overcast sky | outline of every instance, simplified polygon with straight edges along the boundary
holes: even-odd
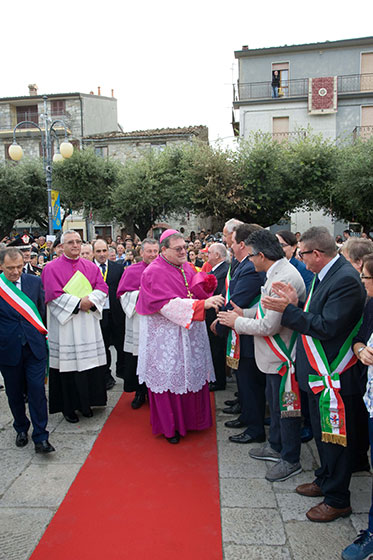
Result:
[[[110,96],[112,88],[118,101],[118,120],[125,131],[196,125],[208,125],[210,141],[231,136],[232,83],[237,79],[237,64],[233,53],[244,45],[254,48],[308,43],[371,36],[372,32],[371,8],[366,0],[356,0],[346,9],[341,2],[321,0],[306,3],[292,0],[235,0],[231,2],[219,0],[189,0],[185,2],[172,0],[118,2],[113,0],[99,1],[91,0],[39,1],[19,0],[13,3],[7,1],[2,3],[2,49],[0,97],[28,95],[28,84],[37,83],[38,93],[95,92],[100,85],[102,95]]]

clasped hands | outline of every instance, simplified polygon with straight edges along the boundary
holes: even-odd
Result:
[[[85,296],[80,300],[80,304],[79,308],[81,311],[85,311],[88,312],[93,306],[94,308],[94,304],[89,298],[89,296]]]

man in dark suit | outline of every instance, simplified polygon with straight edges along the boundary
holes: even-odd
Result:
[[[55,450],[48,440],[49,433],[46,428],[48,419],[44,380],[45,376],[47,355],[45,334],[46,330],[42,320],[45,314],[44,293],[41,281],[38,277],[22,273],[24,262],[21,251],[16,248],[9,248],[0,252],[0,264],[2,271],[0,278],[0,368],[4,378],[6,391],[10,408],[14,418],[14,427],[17,433],[16,442],[17,447],[23,447],[29,442],[27,433],[31,423],[26,414],[24,398],[24,392],[25,380],[27,385],[28,402],[33,430],[32,438],[34,442],[36,452],[48,453]]]
[[[337,254],[337,249],[333,238],[325,227],[312,227],[303,234],[300,241],[300,255],[309,270],[315,273],[314,285],[304,311],[299,306],[293,287],[280,283],[272,288],[281,297],[275,298],[264,297],[262,303],[266,308],[283,312],[282,325],[299,332],[304,336],[298,338],[296,361],[296,368],[299,385],[308,395],[312,427],[320,458],[320,468],[315,472],[316,478],[312,483],[299,485],[296,490],[299,494],[312,497],[324,496],[324,501],[309,510],[306,515],[310,521],[326,522],[351,514],[349,486],[352,468],[353,435],[356,430],[354,412],[357,400],[361,398],[358,379],[354,378],[357,370],[351,366],[345,370],[330,366],[340,353],[345,342],[362,316],[366,294],[357,272],[342,256]],[[320,353],[320,342],[331,371],[339,372],[341,390],[339,392],[343,402],[341,408],[334,410],[330,407],[327,414],[322,415],[323,431],[321,425],[319,402],[321,393],[312,391],[308,383],[316,378],[324,388],[329,378],[320,375],[322,368],[318,364]],[[347,433],[347,442],[343,433],[345,429]],[[331,426],[334,433],[328,432]],[[309,379],[310,374],[316,377]]]
[[[106,388],[110,389],[115,385],[115,380],[111,373],[111,359],[110,346],[114,345],[117,353],[116,372],[116,376],[124,379],[124,353],[123,348],[124,344],[125,322],[125,316],[119,301],[116,296],[118,285],[124,270],[123,263],[122,264],[108,260],[108,246],[105,240],[100,239],[95,241],[93,246],[94,262],[100,269],[104,279],[108,286],[109,290],[108,296],[103,311],[103,316],[100,324],[106,351],[107,360],[106,373]]]
[[[210,383],[210,391],[224,390],[226,386],[226,356],[225,347],[220,338],[213,334],[210,328],[211,323],[216,319],[216,313],[214,309],[210,309],[206,311],[206,320],[212,357],[214,366],[216,381]],[[213,243],[208,249],[208,263],[213,267],[209,274],[213,274],[216,278],[218,283],[214,295],[218,295],[223,293],[225,286],[225,282],[229,266],[227,259],[227,248],[221,243]]]
[[[231,428],[239,428],[246,427],[245,432],[236,436],[230,436],[230,441],[237,443],[263,442],[265,438],[264,422],[265,402],[265,376],[260,372],[255,363],[253,337],[242,334],[239,338],[240,344],[240,354],[238,366],[236,373],[239,403],[241,412],[237,419],[225,422],[225,426]],[[240,307],[249,308],[255,299],[259,297],[262,284],[264,283],[264,275],[255,271],[255,267],[248,259],[249,249],[246,243],[249,237],[258,227],[247,224],[241,224],[234,230],[232,238],[232,248],[235,257],[239,263],[235,270],[229,286],[229,301],[233,302]],[[221,337],[226,338],[229,332],[229,328],[222,325],[216,319],[210,328]],[[238,413],[234,406],[222,411],[228,414]],[[222,312],[234,308],[229,302],[222,308]]]

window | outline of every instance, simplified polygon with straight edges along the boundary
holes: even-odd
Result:
[[[362,53],[361,58],[361,91],[373,91],[373,53]]]
[[[52,100],[51,103],[51,115],[54,116],[64,116],[66,111],[66,104],[65,100]]]
[[[364,139],[369,138],[373,136],[373,106],[363,106],[361,109],[361,122],[360,137]]]
[[[32,105],[28,106],[20,106],[16,108],[17,114],[17,124],[23,121],[32,121],[38,124],[38,106],[36,105]],[[24,125],[25,128],[27,128],[27,125]]]
[[[289,117],[273,117],[273,138],[278,141],[282,141],[287,140],[289,133]]]
[[[108,155],[108,146],[95,146],[95,151],[96,155],[97,155],[104,158],[106,157],[107,159]]]
[[[273,80],[275,70],[277,71],[280,79],[280,84],[278,93],[278,97],[287,97],[289,94],[289,63],[286,62],[282,63],[272,63],[272,78]]]

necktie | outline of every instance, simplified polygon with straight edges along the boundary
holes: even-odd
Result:
[[[100,265],[103,277],[105,275],[106,269],[106,263],[104,263]]]
[[[320,280],[317,274],[315,276],[314,290],[316,289],[320,282]]]

